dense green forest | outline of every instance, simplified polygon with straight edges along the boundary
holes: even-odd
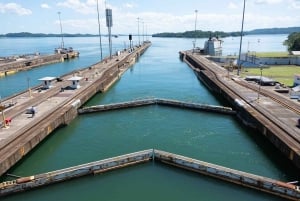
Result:
[[[161,33],[154,34],[151,36],[156,37],[170,37],[187,38],[207,38],[211,36],[216,36],[224,38],[224,37],[233,36],[239,36],[240,34],[240,32],[229,32],[229,33],[218,31],[214,32],[206,31],[197,30],[196,32],[194,31],[188,31],[180,33],[169,33],[171,32]]]
[[[284,46],[285,44],[288,48],[288,51],[300,51],[300,32],[294,32],[290,34],[289,33],[288,39],[284,41]]]
[[[189,31],[178,33],[169,33],[171,32],[153,34],[152,36],[155,37],[171,37],[190,38],[196,38],[194,37],[201,38],[207,38],[211,36],[216,36],[224,38],[224,37],[233,36],[240,36],[240,32],[227,32],[215,31],[217,32],[205,31],[197,30],[196,32],[194,31]],[[279,28],[261,29],[257,29],[250,31],[245,31],[244,34],[245,35],[266,34],[289,34],[295,32],[300,32],[300,27],[290,27],[288,28]]]

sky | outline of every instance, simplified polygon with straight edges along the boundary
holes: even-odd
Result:
[[[187,0],[183,1],[175,0],[98,0],[101,32],[105,33],[107,32],[105,16],[105,8],[112,9],[113,22],[112,33],[117,34],[135,34],[140,33],[149,34],[165,32],[178,32],[191,31],[196,29],[206,31],[223,31],[228,32],[241,30],[243,7],[243,0]],[[42,33],[60,33],[60,22],[59,17],[61,20],[63,33],[81,33],[98,34],[99,29],[98,25],[97,0],[0,0],[0,34],[21,32]],[[245,0],[245,11],[244,30],[250,30],[262,28],[287,27],[300,26],[300,0]]]

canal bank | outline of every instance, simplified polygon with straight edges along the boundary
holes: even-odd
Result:
[[[130,66],[132,66],[152,43],[145,43],[129,52],[125,51],[120,56],[115,56],[111,59],[107,58],[96,64],[75,72],[66,76],[62,77],[50,88],[45,90],[37,89],[24,102],[24,95],[20,93],[19,97],[13,97],[14,102],[22,99],[23,103],[4,109],[2,126],[0,133],[1,138],[0,145],[0,171],[1,175],[4,173],[28,153],[46,137],[56,129],[62,126],[67,125],[77,116],[77,109],[97,93],[106,91]],[[33,104],[38,112],[29,119],[28,117],[24,118],[27,108],[32,106]],[[80,86],[74,88],[70,87],[70,81],[74,84],[74,78],[79,81],[84,78]],[[8,126],[4,117],[4,112],[12,121]],[[8,97],[5,102],[13,102]]]
[[[180,58],[184,60],[194,71],[199,80],[200,80],[213,92],[223,97],[237,110],[237,114],[239,118],[245,125],[253,128],[260,132],[264,136],[278,149],[299,169],[300,167],[300,150],[299,129],[297,126],[297,122],[300,112],[300,105],[292,100],[283,97],[270,90],[259,87],[245,81],[240,77],[230,74],[223,68],[215,63],[210,61],[203,55],[195,54],[190,51],[180,52]]]
[[[10,170],[9,173],[23,176],[37,174],[102,159],[146,149],[153,147],[175,153],[236,169],[285,181],[299,180],[294,175],[297,171],[290,170],[287,166],[288,162],[279,157],[276,150],[260,136],[245,127],[237,121],[235,117],[198,112],[167,107],[150,106],[143,108],[135,108],[131,109],[79,116],[68,125],[57,130],[45,140],[28,155]],[[140,165],[96,176],[85,177],[23,193],[1,198],[4,201],[16,201],[20,200],[29,201],[39,200],[50,201],[60,198],[66,200],[96,200],[100,198],[107,200],[169,200],[178,201],[187,199],[194,201],[201,199],[216,201],[221,201],[225,198],[232,201],[247,200],[264,201],[273,200],[280,201],[284,200],[260,192],[243,188],[206,177],[199,178],[196,173],[178,170],[167,166],[145,163]],[[127,71],[107,92],[98,94],[86,104],[91,105],[115,103],[139,98],[158,97],[206,104],[219,105],[225,104],[218,99],[199,82],[190,68],[178,59],[178,50],[186,49],[191,46],[193,40],[181,39],[168,39],[154,38],[152,45],[134,66]],[[65,62],[27,72],[33,77],[37,74],[47,75],[40,70],[51,72],[55,69],[68,68],[71,63],[73,68],[81,66],[89,66],[89,61],[99,57],[98,38],[81,38],[72,40],[79,43],[71,46],[86,46],[86,41],[90,42],[87,49],[79,49],[82,53],[80,58],[70,62]],[[129,37],[118,37],[121,49],[124,45],[123,41]],[[23,73],[7,77],[6,83],[10,83],[10,78],[19,77]],[[36,80],[42,76],[38,76],[30,80]],[[33,45],[36,40],[30,40]]]
[[[44,65],[52,64],[54,63],[63,62],[64,60],[64,56],[60,54],[53,54],[51,55],[38,55],[34,56],[31,58],[21,59],[19,60],[6,62],[0,63],[0,77],[2,76],[6,76],[11,74],[16,73],[20,71],[23,71],[38,67]]]

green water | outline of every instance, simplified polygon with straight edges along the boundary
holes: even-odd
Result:
[[[256,174],[286,181],[297,180],[299,176],[298,172],[279,153],[273,146],[257,133],[241,125],[234,116],[223,115],[161,106],[148,106],[138,108],[84,115],[78,117],[71,124],[56,131],[13,168],[8,172],[13,174],[26,176],[58,169],[150,148],[160,149],[178,154]],[[89,176],[7,197],[0,199],[4,201],[27,200],[188,200],[208,200],[215,201],[228,200],[232,201],[243,200],[283,200],[278,198],[200,175],[160,164],[152,162],[145,164],[114,171],[96,176]],[[157,39],[141,58],[137,64],[127,71],[119,81],[105,94],[98,94],[86,104],[89,105],[111,103],[149,97],[168,98],[210,104],[223,105],[227,103],[217,99],[197,79],[192,70],[178,59],[178,51],[187,49],[187,40]]]

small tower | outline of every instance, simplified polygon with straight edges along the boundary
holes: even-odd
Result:
[[[72,82],[71,86],[70,87],[70,88],[75,89],[77,89],[81,87],[79,83],[79,81],[83,78],[81,77],[75,76],[68,79],[68,80]]]
[[[41,88],[45,89],[48,89],[52,87],[51,83],[53,83],[51,82],[57,78],[55,77],[44,77],[38,80],[43,81],[43,87]]]

